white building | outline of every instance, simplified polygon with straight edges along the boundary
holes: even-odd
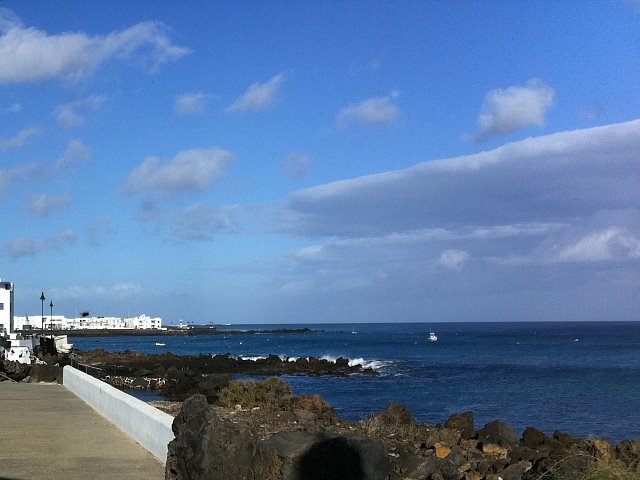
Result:
[[[9,282],[0,281],[0,336],[5,336],[14,331],[14,291],[13,284]]]
[[[143,330],[154,329],[163,330],[161,317],[150,317],[143,314],[139,316],[123,318],[117,317],[84,316],[73,318],[67,318],[61,315],[48,316],[34,315],[14,317],[15,330],[23,331],[28,330],[39,332],[44,329],[45,334],[50,333],[55,333],[67,330],[133,330],[138,329]]]

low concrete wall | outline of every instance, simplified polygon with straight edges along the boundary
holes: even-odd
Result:
[[[166,462],[168,444],[174,437],[172,429],[173,417],[101,381],[70,366],[65,366],[63,373],[63,385],[121,429],[147,450],[163,462]]]

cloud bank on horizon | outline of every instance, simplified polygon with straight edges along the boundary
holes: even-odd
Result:
[[[567,23],[561,33],[535,5],[485,6],[473,15],[500,20],[489,30],[468,13],[416,2],[399,5],[375,4],[376,15],[366,9],[326,11],[310,4],[294,11],[275,5],[258,12],[232,12],[220,5],[201,5],[186,13],[166,5],[136,6],[123,18],[109,5],[93,22],[53,20],[46,8],[83,10],[83,3],[72,1],[29,12],[18,5],[0,9],[0,196],[5,204],[6,225],[0,237],[0,276],[16,283],[17,314],[36,313],[40,291],[47,291],[61,313],[121,314],[136,311],[199,323],[389,321],[638,320],[640,309],[640,82],[638,13],[628,5],[585,7],[581,26]],[[592,24],[616,26],[604,44],[593,33]],[[522,18],[538,19],[536,34],[523,29]],[[569,18],[570,8],[557,4],[554,18]],[[466,33],[453,40],[446,32],[455,27]],[[214,35],[205,19],[221,19]],[[272,32],[267,25],[284,24],[282,32]]]

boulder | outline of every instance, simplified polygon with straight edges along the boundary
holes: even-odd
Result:
[[[390,463],[384,447],[380,440],[364,437],[350,437],[316,434],[304,431],[277,433],[266,439],[257,442],[254,451],[254,455],[250,469],[252,478],[263,480],[303,480],[342,479],[377,480],[384,480],[390,472]]]
[[[498,445],[510,449],[516,447],[519,443],[519,438],[513,427],[502,421],[496,420],[487,424],[477,432],[478,441],[482,443],[488,443]]]
[[[579,443],[579,440],[574,437],[568,433],[559,431],[555,431],[552,438],[559,442],[566,447],[568,447]]]
[[[183,404],[181,411],[175,419],[172,426],[175,437],[169,444],[164,478],[171,480],[201,480],[214,478],[218,480],[234,480],[247,479],[247,472],[253,456],[253,443],[252,432],[228,420],[219,417],[214,409],[210,407],[205,396],[200,394],[188,398]]]
[[[490,459],[507,459],[509,453],[507,449],[496,444],[490,443],[483,443],[482,450],[485,456]]]
[[[541,431],[532,427],[527,427],[523,433],[522,442],[521,442],[523,446],[534,449],[542,445],[547,441],[548,437]]]
[[[499,476],[504,480],[522,480],[525,473],[532,469],[532,465],[529,461],[521,461],[510,465],[500,472],[499,471]]]
[[[447,428],[436,428],[429,431],[425,437],[424,442],[427,447],[432,448],[437,444],[446,444],[452,446],[457,445],[460,440],[460,432],[456,430],[452,430]]]
[[[474,414],[470,411],[451,415],[444,424],[444,427],[451,430],[457,430],[460,434],[462,439],[465,440],[475,437],[474,424]]]
[[[258,429],[249,422],[231,415],[227,418],[220,416],[215,409],[208,404],[205,395],[198,394],[187,399],[173,424],[175,438],[169,445],[165,474],[167,480],[201,480],[214,478],[218,480],[294,480],[335,479],[384,480],[391,471],[390,461],[381,440],[365,437],[352,437],[314,433],[306,431],[283,431],[264,437],[258,434]]]
[[[11,378],[10,379],[18,382],[24,380],[30,373],[30,365],[26,364],[23,364],[19,362],[4,360],[2,364],[2,369],[7,377]]]

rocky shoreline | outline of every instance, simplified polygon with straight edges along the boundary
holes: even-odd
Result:
[[[378,375],[376,371],[358,364],[350,365],[348,359],[338,358],[335,362],[315,357],[291,359],[270,355],[264,358],[252,359],[243,359],[230,354],[189,356],[185,355],[176,355],[169,352],[160,354],[142,354],[130,351],[120,352],[108,352],[102,349],[89,351],[75,351],[69,362],[87,367],[85,370],[117,388],[127,389],[155,390],[167,398],[180,401],[195,393],[201,393],[211,398],[217,390],[228,383],[232,375],[273,376],[287,375],[346,376],[355,374]]]
[[[232,374],[277,375],[286,369],[288,373],[326,375],[372,374],[360,366],[352,367],[345,358],[334,363],[312,358],[291,362],[273,355],[259,361],[237,359],[229,355],[190,357],[169,354],[144,355],[133,352],[110,353],[101,350],[65,355],[40,355],[41,364],[27,365],[6,361],[0,364],[0,380],[61,382],[63,365],[74,364],[121,388],[155,388],[174,402],[152,402],[156,407],[174,415],[174,439],[169,446],[165,478],[169,480],[196,480],[212,478],[224,480],[310,480],[319,479],[386,480],[596,480],[604,479],[631,480],[640,478],[640,440],[626,440],[614,445],[604,439],[592,438],[582,439],[557,431],[550,436],[532,427],[527,428],[520,437],[511,426],[497,419],[477,429],[472,411],[453,415],[442,425],[418,424],[404,406],[392,404],[384,411],[357,422],[341,420],[333,409],[319,396],[293,396],[290,386],[275,376],[262,382],[233,380]]]
[[[404,406],[391,404],[386,410],[359,422],[341,421],[330,406],[319,397],[286,397],[251,407],[240,404],[231,406],[225,392],[213,406],[204,395],[194,395],[177,407],[173,428],[176,437],[169,445],[165,478],[169,480],[202,480],[212,478],[223,480],[310,480],[319,479],[396,480],[601,480],[609,479],[630,480],[640,478],[640,440],[626,440],[615,445],[598,438],[580,439],[559,431],[550,436],[529,426],[520,437],[510,425],[497,419],[476,430],[472,411],[453,415],[443,425],[417,424]],[[271,387],[282,395],[284,389],[276,383]]]

